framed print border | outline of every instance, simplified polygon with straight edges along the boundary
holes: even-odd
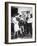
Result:
[[[25,3],[21,2],[23,3],[19,2],[5,2],[5,44],[15,44],[26,43],[35,43],[36,41],[36,3]],[[24,4],[31,5],[35,5],[35,41],[31,41],[25,42],[18,42],[12,43],[8,43],[8,4]]]

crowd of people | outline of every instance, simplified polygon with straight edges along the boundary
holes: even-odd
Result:
[[[12,39],[20,37],[18,38],[22,38],[29,34],[30,31],[31,36],[32,38],[32,14],[28,14],[30,13],[30,11],[26,11],[26,15],[25,12],[23,10],[22,15],[20,14],[17,15],[16,13],[14,17],[12,17],[11,22],[12,23],[14,23],[10,25],[15,26],[10,28],[13,28],[14,29],[14,32],[11,32],[11,37]],[[11,30],[13,31],[12,29]]]

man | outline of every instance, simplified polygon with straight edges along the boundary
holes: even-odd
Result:
[[[32,37],[32,14],[28,14],[27,25],[27,34],[29,34],[29,31]]]

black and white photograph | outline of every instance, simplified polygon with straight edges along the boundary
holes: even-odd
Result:
[[[5,3],[7,4],[6,7],[6,12],[7,18],[6,19],[7,23],[6,27],[8,28],[5,28],[9,30],[6,31],[6,38],[8,43],[16,43],[29,42],[35,42],[35,31],[36,33],[35,29],[36,31],[35,24],[36,24],[35,17],[36,16],[35,9],[35,4],[33,3],[34,4],[24,3],[7,3],[9,4]],[[7,20],[8,18],[8,22]],[[7,10],[8,10],[8,11],[7,12]],[[7,37],[7,35],[8,35],[8,36]]]
[[[31,8],[26,7],[22,8],[24,7],[11,7],[11,39],[20,38],[25,38],[23,39],[28,38],[32,38],[32,17],[33,19],[32,14],[32,8],[30,7]]]

